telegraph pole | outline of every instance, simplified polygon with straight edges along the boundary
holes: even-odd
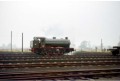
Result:
[[[12,51],[12,30],[11,32],[11,53]]]
[[[101,41],[101,53],[103,51],[103,47],[102,38]]]
[[[22,34],[22,54],[23,52],[23,32]]]

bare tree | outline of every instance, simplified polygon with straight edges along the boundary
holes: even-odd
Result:
[[[91,45],[90,46],[90,41],[82,41],[79,47],[81,47],[79,48],[85,50],[88,49],[86,50],[90,49]]]

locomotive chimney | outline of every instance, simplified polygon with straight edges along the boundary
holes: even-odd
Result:
[[[53,37],[53,39],[56,39],[56,37]]]
[[[68,39],[68,37],[65,37],[65,39]]]

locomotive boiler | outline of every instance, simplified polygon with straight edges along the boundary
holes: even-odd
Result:
[[[30,43],[31,51],[37,54],[44,55],[63,55],[64,53],[68,53],[72,51],[74,51],[74,49],[72,48],[70,48],[70,41],[67,36],[66,38],[65,36],[65,39],[56,39],[56,37],[51,38],[39,37],[34,37],[34,38]]]

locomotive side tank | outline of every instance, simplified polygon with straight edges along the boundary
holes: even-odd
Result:
[[[56,54],[62,54],[67,53],[73,51],[75,50],[72,48],[70,48],[70,41],[67,36],[65,39],[56,39],[54,36],[53,39],[42,37],[34,37],[34,39],[35,40],[31,41],[31,51],[38,54],[44,55],[48,55],[53,54],[51,55]]]
[[[46,39],[45,42],[46,47],[47,46],[51,46],[55,47],[59,46],[60,47],[66,47],[67,48],[68,47],[69,49],[70,44],[70,40],[60,39]]]

